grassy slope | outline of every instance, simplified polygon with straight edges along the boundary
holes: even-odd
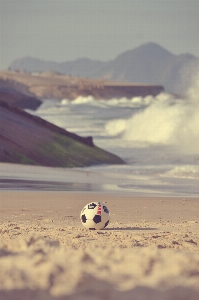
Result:
[[[100,164],[120,164],[125,163],[118,157],[97,147],[86,139],[64,130],[48,122],[0,101],[0,161],[5,162],[58,167],[81,167]]]
[[[91,147],[87,145],[77,141],[69,137],[62,135],[58,133],[54,133],[52,139],[45,140],[33,146],[30,152],[22,148],[20,152],[15,149],[10,148],[10,155],[6,159],[2,160],[6,162],[33,165],[39,165],[55,167],[66,167],[70,168],[77,167],[84,167],[93,165],[106,164],[123,164],[124,162],[118,157],[102,149],[95,146]],[[34,156],[31,154],[34,153]]]
[[[47,158],[58,166],[63,167],[80,167],[93,165],[100,164],[120,164],[124,163],[119,157],[101,149],[95,146],[91,147],[65,136],[56,133],[52,142],[43,143],[38,146],[38,151],[42,157],[43,156]]]

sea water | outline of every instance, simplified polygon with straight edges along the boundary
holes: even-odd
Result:
[[[92,136],[94,144],[121,157],[127,163],[124,165],[98,166],[94,166],[81,169],[81,179],[77,179],[77,172],[73,179],[79,182],[82,181],[92,186],[91,190],[100,189],[133,194],[150,195],[195,196],[199,195],[199,96],[196,83],[188,92],[186,97],[179,97],[164,93],[160,94],[155,97],[151,96],[144,97],[135,97],[131,99],[122,98],[118,99],[103,100],[96,100],[91,96],[85,97],[79,96],[75,100],[71,101],[67,99],[58,100],[54,99],[45,99],[36,112],[28,111],[56,125],[81,136]],[[63,173],[56,174],[61,178],[65,176]]]

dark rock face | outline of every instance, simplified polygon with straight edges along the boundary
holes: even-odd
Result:
[[[0,101],[0,162],[8,162],[15,163],[39,165],[57,167],[80,167],[101,164],[123,164],[124,162],[118,157],[99,148],[94,145],[91,137],[85,138],[79,136],[75,134],[71,133],[37,117],[29,114],[17,108]]]
[[[35,110],[40,106],[42,102],[29,93],[28,94],[27,88],[22,85],[18,84],[15,82],[7,80],[1,80],[0,78],[0,97],[1,101],[5,101],[6,103],[14,105],[16,107],[23,109],[28,109]]]
[[[14,90],[2,89],[0,89],[0,98],[1,100],[7,102],[5,103],[11,104],[19,108],[24,109],[28,109],[35,110],[40,106],[42,102],[39,100],[33,97],[27,96],[21,93]]]

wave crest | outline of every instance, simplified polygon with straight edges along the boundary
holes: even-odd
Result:
[[[157,98],[151,105],[127,119],[118,119],[109,121],[105,126],[105,134],[112,136],[120,136],[124,140],[133,142],[136,144],[154,144],[175,145],[179,147],[180,151],[184,151],[194,153],[199,151],[199,101],[184,100],[176,99],[174,102],[173,98],[169,99]]]

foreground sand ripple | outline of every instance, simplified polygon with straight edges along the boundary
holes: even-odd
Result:
[[[49,219],[11,222],[11,221],[4,222],[0,227],[1,245],[12,251],[18,251],[23,246],[23,238],[29,239],[36,234],[46,240],[57,241],[58,243],[66,248],[78,249],[106,247],[121,248],[127,248],[146,247],[153,246],[160,249],[172,249],[185,250],[195,252],[199,252],[199,240],[198,221],[181,222],[181,223],[159,221],[151,222],[145,220],[137,222],[126,223],[116,222],[111,222],[109,226],[104,230],[94,231],[85,229],[81,226],[80,221],[71,217],[67,219],[63,218],[59,220]],[[74,227],[70,225],[74,223]]]
[[[124,197],[97,193],[78,193],[15,191],[1,192],[0,203],[0,300],[126,300],[199,300],[199,198],[141,198],[129,196]],[[84,229],[80,222],[79,215],[83,206],[93,200],[105,202],[111,213],[111,222],[106,230],[98,231],[91,231]]]
[[[24,299],[29,300],[34,299],[41,300],[48,299],[69,300],[84,299],[149,299],[154,300],[162,299],[172,300],[181,299],[198,300],[199,290],[199,265],[198,236],[191,232],[189,226],[189,233],[172,231],[159,231],[155,235],[153,229],[157,228],[158,223],[153,223],[153,228],[145,227],[149,230],[139,230],[138,224],[131,228],[126,225],[114,223],[109,230],[99,231],[88,231],[80,227],[70,226],[64,227],[61,222],[53,222],[51,220],[25,221],[19,223],[5,222],[0,228],[1,237],[0,248],[0,299]],[[194,229],[196,224],[192,224]]]

